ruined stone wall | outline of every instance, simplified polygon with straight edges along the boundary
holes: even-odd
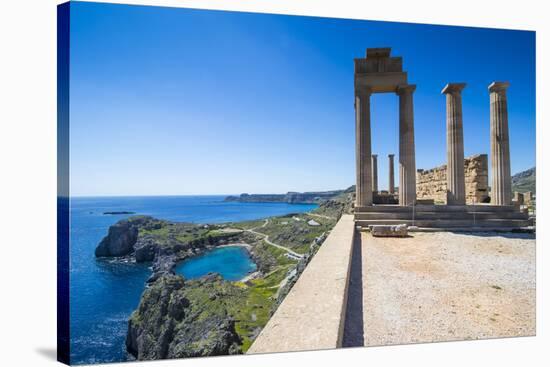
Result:
[[[474,202],[479,203],[486,201],[488,197],[488,159],[486,153],[465,158],[464,166],[465,174],[466,204],[470,204]],[[419,169],[416,176],[417,184],[417,199],[432,199],[437,203],[446,203],[446,192],[447,188],[446,179],[446,164],[438,167],[427,170]]]

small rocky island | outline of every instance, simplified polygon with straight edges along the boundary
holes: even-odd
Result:
[[[147,216],[135,216],[120,221],[110,227],[108,233],[98,245],[95,252],[96,258],[122,258],[140,263],[149,261],[152,265],[152,272],[138,306],[129,319],[126,346],[129,353],[139,360],[147,360],[245,353],[324,240],[342,213],[351,209],[351,193],[342,193],[333,199],[324,201],[312,212],[234,223],[201,225],[190,223],[179,223],[162,220]],[[178,263],[221,246],[244,243],[257,267],[257,271],[244,279],[235,282],[224,280],[220,275],[212,273],[197,279],[187,279],[175,273],[175,268]]]

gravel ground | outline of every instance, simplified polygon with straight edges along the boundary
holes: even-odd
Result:
[[[374,238],[368,233],[361,233],[362,283],[364,345],[368,346],[488,338],[535,335],[535,235],[523,234],[500,234],[492,233],[459,234],[447,232],[414,233],[408,238]]]

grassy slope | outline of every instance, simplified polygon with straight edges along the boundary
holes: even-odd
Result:
[[[535,167],[530,169],[516,174],[512,178],[512,191],[522,192],[523,193],[529,191],[536,193],[536,171]]]
[[[271,242],[278,244],[291,249],[296,252],[302,254],[306,253],[310,248],[311,243],[325,232],[329,231],[335,224],[336,220],[310,216],[304,214],[293,214],[285,216],[271,218],[267,226],[256,229],[259,232],[268,235]],[[307,224],[311,219],[320,224],[319,226],[314,226]]]

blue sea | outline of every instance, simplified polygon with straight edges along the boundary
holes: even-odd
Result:
[[[95,247],[106,234],[110,225],[132,215],[103,215],[108,211],[130,211],[140,215],[150,215],[161,219],[199,223],[219,223],[258,219],[267,217],[308,211],[314,209],[316,205],[304,204],[223,202],[224,196],[165,196],[161,197],[114,197],[72,198],[70,205],[71,214],[70,285],[71,363],[76,364],[86,364],[124,361],[129,358],[125,349],[127,321],[132,311],[137,307],[147,279],[150,274],[149,264],[139,264],[108,260],[99,260],[94,257]],[[256,268],[250,259],[246,250],[239,247],[226,247],[218,249],[184,262],[177,267],[177,272],[189,278],[199,277],[211,271],[220,273],[227,280],[237,280]]]

